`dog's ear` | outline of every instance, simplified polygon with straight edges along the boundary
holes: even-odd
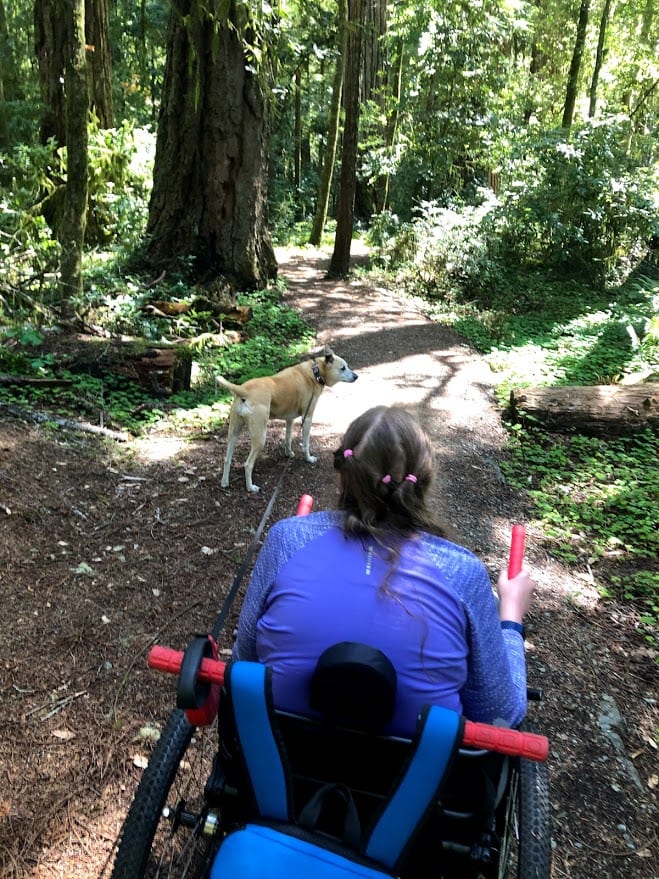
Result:
[[[332,363],[334,358],[334,353],[329,345],[325,345],[324,350],[324,354],[326,363]]]

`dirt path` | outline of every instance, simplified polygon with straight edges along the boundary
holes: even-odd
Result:
[[[129,447],[103,443],[92,436],[44,429],[8,420],[0,424],[0,829],[0,879],[89,879],[101,876],[150,748],[143,731],[163,724],[174,702],[173,684],[145,668],[145,655],[153,641],[182,649],[192,633],[209,629],[234,578],[283,468],[280,428],[273,427],[255,473],[262,495],[247,497],[239,465],[227,491],[219,488],[225,430],[210,435],[175,435],[165,424]],[[538,536],[530,532],[527,557],[541,588],[528,628],[529,682],[544,689],[544,700],[532,710],[534,721],[550,736],[556,878],[656,879],[659,874],[656,792],[658,765],[653,739],[657,725],[657,669],[623,608],[600,605],[587,579],[572,576],[545,556]],[[356,383],[325,390],[317,409],[311,444],[320,461],[312,467],[297,459],[286,470],[272,518],[291,514],[301,493],[310,492],[318,508],[334,505],[335,483],[330,454],[351,417],[375,403],[400,403],[416,409],[436,443],[440,472],[436,502],[458,538],[481,555],[493,575],[505,562],[511,522],[526,518],[522,500],[507,487],[499,469],[505,437],[493,399],[489,369],[452,332],[426,320],[413,304],[356,279],[344,283],[324,281],[324,255],[307,251],[280,256],[281,274],[288,282],[287,300],[318,329],[318,342],[331,344],[361,376]],[[238,466],[246,454],[245,444],[236,452]]]
[[[654,739],[657,725],[657,669],[622,608],[599,605],[597,593],[586,577],[574,576],[547,557],[529,528],[527,560],[541,588],[527,628],[529,681],[544,691],[543,701],[531,709],[532,718],[550,737],[555,834],[554,876],[589,879],[594,876],[654,879],[659,875],[656,790],[659,767]],[[290,305],[300,308],[318,330],[318,342],[330,343],[361,376],[353,386],[339,386],[322,398],[317,410],[318,427],[331,431],[344,427],[357,412],[377,403],[400,403],[416,410],[434,440],[439,466],[436,503],[458,539],[479,554],[494,575],[506,561],[511,522],[525,520],[523,502],[506,484],[498,463],[504,454],[505,433],[492,391],[493,376],[486,363],[448,329],[428,321],[410,302],[356,280],[330,284],[322,279],[325,263],[303,252],[289,260],[285,270]]]

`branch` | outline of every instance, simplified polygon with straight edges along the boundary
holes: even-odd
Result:
[[[72,384],[72,380],[49,378],[42,378],[30,376],[19,375],[0,374],[0,386],[22,386],[27,385],[45,387],[67,387]]]
[[[73,430],[87,432],[104,436],[119,442],[127,442],[130,438],[128,434],[111,430],[85,422],[81,422],[39,412],[24,410],[10,404],[0,403],[0,411],[22,420],[32,421],[36,423],[54,423],[63,428]]]

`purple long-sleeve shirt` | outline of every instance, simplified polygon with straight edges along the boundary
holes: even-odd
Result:
[[[374,541],[344,536],[341,512],[321,512],[279,521],[271,527],[257,559],[241,610],[233,654],[235,659],[256,660],[271,666],[274,703],[285,710],[309,713],[308,694],[310,678],[321,651],[340,641],[360,641],[384,651],[396,669],[398,681],[395,715],[387,731],[408,735],[414,731],[419,710],[427,703],[438,704],[462,713],[470,719],[487,722],[499,719],[515,727],[526,713],[526,667],[522,635],[511,629],[501,630],[496,602],[487,571],[476,555],[452,542],[424,533],[404,543],[394,574],[383,584],[389,566]]]

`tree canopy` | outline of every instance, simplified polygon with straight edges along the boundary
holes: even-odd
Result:
[[[652,0],[613,4],[608,0],[481,0],[475,3],[386,4],[381,0],[352,0],[347,6],[322,0],[273,4],[151,0],[139,3],[86,0],[85,16],[90,142],[88,248],[113,238],[143,248],[154,264],[174,258],[198,280],[215,273],[240,286],[262,286],[276,271],[270,241],[316,215],[315,242],[326,223],[337,221],[337,269],[344,272],[346,244],[355,225],[368,226],[384,214],[395,223],[409,222],[428,206],[478,205],[489,191],[505,206],[498,228],[510,254],[513,225],[520,240],[519,262],[543,255],[548,237],[555,248],[582,239],[588,245],[579,260],[581,268],[594,255],[608,267],[652,242],[657,229],[658,22]],[[7,197],[5,257],[35,235],[24,224],[46,221],[39,234],[59,235],[67,176],[62,101],[72,66],[61,30],[65,0],[0,0],[0,148],[4,150],[0,184]],[[142,178],[152,190],[148,219],[141,207],[119,224],[116,207],[129,189],[130,131],[157,133],[154,172]],[[95,153],[96,136],[105,145]]]

